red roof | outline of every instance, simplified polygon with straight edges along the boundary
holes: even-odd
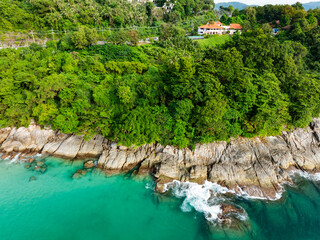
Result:
[[[242,29],[241,25],[236,23],[232,23],[231,25],[230,23],[230,29],[237,29],[241,30]]]
[[[200,26],[199,28],[216,29],[223,29],[223,27],[219,26],[219,25],[215,23],[213,24],[208,24]]]

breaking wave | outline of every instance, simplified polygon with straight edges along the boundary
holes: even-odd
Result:
[[[219,219],[222,215],[222,209],[221,207],[223,203],[231,204],[225,196],[226,193],[229,193],[239,197],[247,199],[266,200],[271,200],[273,201],[281,199],[283,194],[285,190],[284,186],[280,185],[280,191],[276,194],[275,198],[270,198],[255,196],[251,195],[239,187],[235,190],[229,189],[218,184],[207,181],[202,185],[196,183],[188,182],[182,182],[175,180],[174,181],[166,184],[165,185],[164,191],[171,191],[174,196],[180,198],[184,198],[183,202],[180,207],[182,211],[189,212],[193,209],[204,214],[205,218],[209,221],[213,223],[219,222]],[[311,181],[320,181],[320,173],[311,174],[307,172],[299,170],[297,170],[290,173],[293,178],[297,175]],[[244,221],[248,218],[245,212],[242,214],[235,214],[236,218]]]
[[[167,184],[166,185],[165,190],[171,190],[174,196],[180,198],[184,198],[183,202],[181,206],[181,210],[185,212],[189,212],[193,209],[204,214],[205,218],[209,221],[213,223],[218,222],[222,214],[221,204],[225,203],[227,201],[223,194],[230,193],[234,193],[234,192],[225,187],[223,187],[218,184],[207,181],[202,185],[196,183],[186,182],[182,182],[175,180]],[[244,220],[247,219],[246,214],[236,214],[235,216],[240,220]]]
[[[309,173],[305,171],[299,170],[295,170],[290,173],[292,177],[293,177],[297,175],[306,179],[313,181],[320,181],[320,172],[316,173]]]

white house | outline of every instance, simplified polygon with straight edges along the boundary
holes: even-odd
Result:
[[[232,35],[238,31],[241,32],[242,30],[242,28],[240,24],[235,23],[228,25],[230,26],[224,26],[219,20],[218,22],[214,22],[213,24],[208,23],[199,27],[198,28],[198,34],[201,35],[206,34],[210,35],[219,34],[219,35],[228,34]]]
[[[168,1],[163,5],[163,7],[162,8],[168,13],[173,9],[175,4]]]

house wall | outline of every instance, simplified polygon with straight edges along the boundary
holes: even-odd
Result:
[[[228,34],[232,35],[236,33],[238,30],[241,34],[241,30],[227,29],[216,29],[218,30],[212,29],[206,29],[198,28],[198,34],[201,35],[207,34],[208,35],[220,34],[220,35],[224,34]]]

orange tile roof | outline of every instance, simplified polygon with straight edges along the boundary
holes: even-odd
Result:
[[[200,26],[199,28],[215,29],[223,29],[223,27],[222,27],[215,23],[216,24],[208,24]]]
[[[242,29],[241,25],[236,23],[232,23],[231,25],[230,23],[230,29],[237,29],[241,30]]]

